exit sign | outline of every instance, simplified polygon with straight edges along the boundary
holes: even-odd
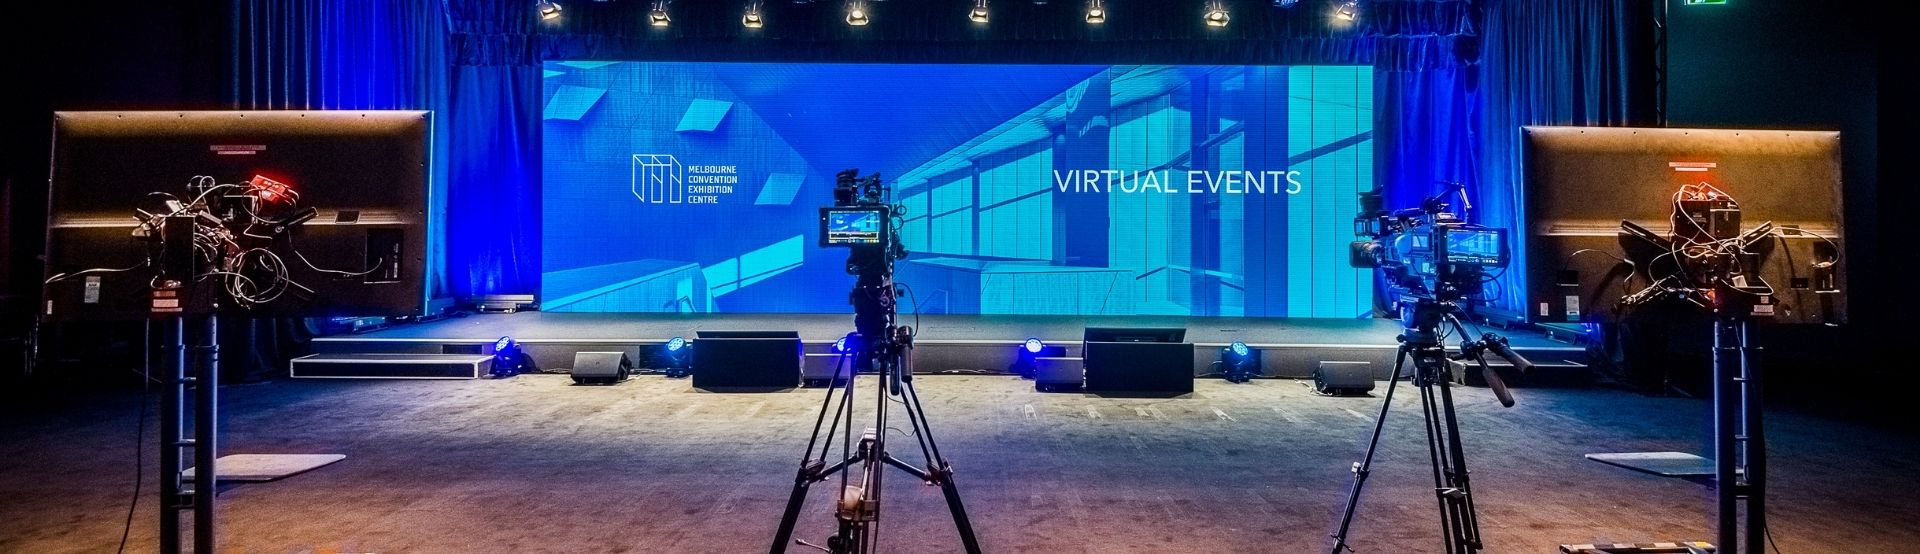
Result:
[[[1723,5],[1727,3],[1727,0],[1684,0],[1685,5]]]

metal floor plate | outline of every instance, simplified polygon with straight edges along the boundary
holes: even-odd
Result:
[[[228,482],[268,482],[312,470],[343,460],[346,456],[338,454],[234,454],[220,457],[216,460],[217,480]],[[184,472],[183,478],[191,480],[196,471],[191,468]]]
[[[1598,453],[1584,455],[1587,459],[1606,464],[1666,477],[1686,477],[1713,476],[1715,469],[1713,460],[1692,454],[1679,452],[1636,452],[1632,453]]]

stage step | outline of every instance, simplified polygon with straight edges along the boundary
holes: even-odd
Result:
[[[290,363],[290,376],[296,378],[402,379],[474,379],[491,372],[492,355],[464,354],[353,353],[321,353],[295,358]]]

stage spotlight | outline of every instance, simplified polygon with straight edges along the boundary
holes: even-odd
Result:
[[[1089,6],[1085,19],[1088,24],[1101,24],[1105,22],[1106,18],[1106,12],[1100,0],[1093,0]]]
[[[857,1],[849,3],[847,14],[845,20],[848,25],[853,26],[867,26],[870,22],[870,18],[868,13],[864,7],[864,2]]]
[[[756,2],[750,3],[742,18],[742,23],[745,28],[757,29],[763,27],[764,23],[760,2]]]
[[[493,353],[494,357],[489,374],[495,378],[508,377],[521,373],[525,365],[525,358],[518,344],[509,336],[503,336],[496,340]]]
[[[1284,8],[1290,8],[1296,5],[1299,0],[1274,0],[1275,7]]]
[[[1214,27],[1224,27],[1228,25],[1230,17],[1223,2],[1215,1],[1210,3],[1204,16],[1204,20],[1207,26]]]
[[[1045,356],[1060,357],[1065,355],[1065,347],[1058,345],[1048,345],[1037,338],[1029,338],[1019,345],[1017,352],[1017,358],[1009,371],[1025,378],[1036,378],[1038,370],[1038,358]]]
[[[653,8],[649,14],[649,25],[655,27],[666,27],[670,25],[671,21],[666,7],[668,3],[664,0],[656,1]]]
[[[984,24],[989,22],[989,12],[987,0],[976,0],[975,4],[969,12],[968,17],[971,22]]]
[[[832,348],[835,353],[848,353],[850,338],[854,335],[850,334],[837,339]]]
[[[559,18],[563,10],[560,4],[547,0],[542,0],[536,3],[536,10],[539,16],[543,20],[553,20]]]
[[[1339,5],[1335,13],[1336,18],[1349,22],[1353,21],[1357,18],[1358,4],[1358,0],[1349,0]]]
[[[676,336],[667,341],[663,347],[665,364],[665,375],[672,378],[686,377],[691,374],[691,357],[692,349],[690,343],[683,337]]]
[[[1250,348],[1244,342],[1236,341],[1221,351],[1220,369],[1223,376],[1228,382],[1241,383],[1249,381],[1252,377],[1259,374],[1261,365],[1259,351]]]

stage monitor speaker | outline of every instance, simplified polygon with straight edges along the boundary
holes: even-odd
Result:
[[[825,387],[833,381],[845,382],[853,373],[853,362],[851,356],[838,353],[805,353],[804,358],[802,380],[803,386],[810,387]],[[838,372],[836,376],[836,367]]]
[[[1083,330],[1083,342],[1141,342],[1164,343],[1180,343],[1185,341],[1186,328],[1126,328],[1088,327]]]
[[[1160,395],[1177,395],[1193,392],[1195,351],[1193,343],[1141,342],[1087,342],[1084,347],[1085,361],[1085,390],[1089,392]]]
[[[1036,390],[1044,392],[1079,390],[1083,388],[1085,376],[1085,361],[1083,357],[1044,356],[1035,358],[1035,367],[1034,378]]]
[[[576,352],[571,376],[576,384],[614,384],[627,380],[634,366],[624,352]]]
[[[1367,395],[1375,386],[1371,372],[1371,363],[1362,361],[1321,361],[1313,374],[1314,388],[1319,393],[1332,396]]]
[[[744,391],[767,391],[796,388],[801,382],[802,343],[796,331],[701,331],[693,343],[692,384],[696,389],[739,392]]]

